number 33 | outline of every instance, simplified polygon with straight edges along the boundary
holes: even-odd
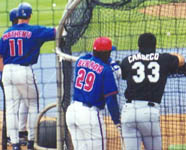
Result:
[[[132,69],[138,70],[137,71],[137,75],[133,75],[133,79],[136,83],[140,83],[143,82],[144,78],[145,80],[145,65],[141,62],[136,62],[132,65]],[[148,75],[147,76],[148,80],[153,83],[157,82],[159,80],[160,74],[159,75],[160,68],[159,64],[156,62],[150,62],[147,67],[147,69],[148,69],[152,70],[152,74]]]

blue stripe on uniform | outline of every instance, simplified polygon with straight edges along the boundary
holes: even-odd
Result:
[[[100,128],[100,131],[102,139],[102,150],[104,150],[104,139],[103,132],[102,125],[99,112],[98,111],[97,115]]]

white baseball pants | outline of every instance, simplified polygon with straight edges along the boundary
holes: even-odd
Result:
[[[95,106],[90,108],[86,106],[83,105],[83,103],[75,101],[69,106],[66,113],[66,117],[67,125],[71,135],[73,144],[74,146],[74,150],[106,150],[106,134],[105,125],[103,119],[103,117]]]
[[[24,102],[26,105],[25,106],[28,110],[27,126],[28,130],[28,140],[34,140],[34,128],[37,117],[37,103],[38,93],[37,88],[35,82],[34,75],[31,67],[29,66],[22,66],[13,64],[9,64],[4,66],[3,73],[2,81],[4,85],[5,94],[6,102],[6,110],[7,128],[9,135],[10,133],[10,138],[12,143],[19,143],[18,128],[18,114],[20,106],[21,101],[25,101]]]
[[[160,107],[158,103],[153,103],[156,105],[154,106],[148,106],[148,102],[146,101],[132,101],[132,103],[127,103],[123,106],[122,111],[121,117],[122,127],[122,137],[123,135],[126,150],[140,150],[141,146],[142,141],[143,142],[145,150],[161,150],[161,140],[160,119]]]

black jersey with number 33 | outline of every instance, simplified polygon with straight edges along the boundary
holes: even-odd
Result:
[[[127,88],[125,92],[125,95],[126,99],[131,100],[146,100],[148,101],[160,103],[164,90],[166,82],[168,75],[175,72],[178,67],[178,59],[177,57],[167,53],[156,53],[144,54],[138,53],[124,58],[121,64],[122,76],[123,79],[127,81]]]

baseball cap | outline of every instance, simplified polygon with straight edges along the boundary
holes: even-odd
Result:
[[[23,2],[19,4],[18,7],[18,18],[25,19],[29,18],[31,16],[32,12],[32,7],[29,3],[25,2]]]
[[[93,50],[100,52],[105,51],[117,50],[116,49],[116,47],[112,45],[112,41],[107,37],[99,37],[95,39],[93,46]]]
[[[12,22],[16,20],[18,16],[17,15],[18,9],[16,8],[14,8],[10,11],[9,16],[10,21],[12,21]]]

